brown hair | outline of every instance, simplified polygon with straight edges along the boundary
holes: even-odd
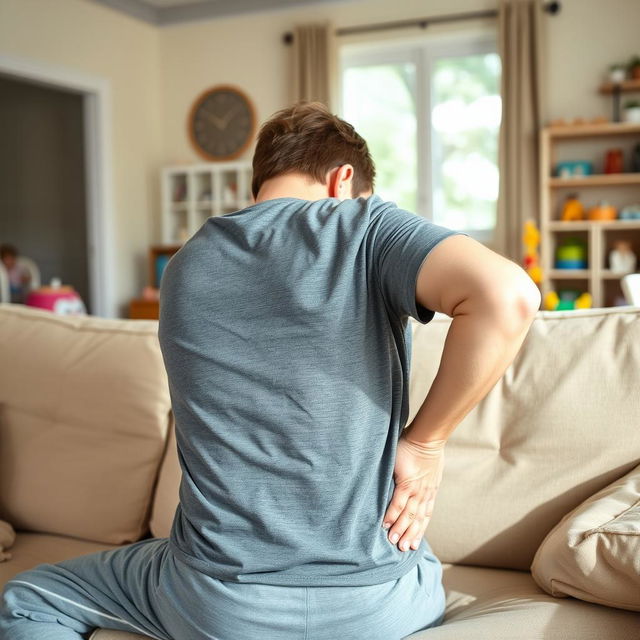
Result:
[[[319,102],[300,101],[277,112],[261,126],[253,159],[252,191],[255,198],[263,182],[279,175],[292,172],[303,173],[324,184],[327,172],[334,168],[347,163],[353,165],[352,193],[353,197],[374,189],[375,167],[365,140],[356,132],[353,126],[330,112],[326,106]]]
[[[0,259],[2,259],[6,256],[10,256],[17,257],[18,255],[18,251],[15,245],[8,243],[4,243],[0,245]]]

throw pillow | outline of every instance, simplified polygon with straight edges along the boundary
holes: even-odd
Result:
[[[531,573],[536,583],[547,592],[556,597],[572,596],[579,599],[617,608],[640,611],[640,465],[622,477],[599,491],[566,515],[547,535],[538,549],[531,565]]]

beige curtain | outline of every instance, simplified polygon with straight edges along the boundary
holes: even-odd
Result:
[[[292,101],[302,100],[314,100],[322,102],[332,110],[336,109],[337,84],[337,61],[335,35],[335,31],[331,22],[326,22],[296,25],[293,31],[293,43],[292,47],[293,65]]]
[[[542,71],[544,67],[543,52],[544,44],[542,3],[538,0],[500,0],[498,16],[499,30],[498,46],[502,61],[502,119],[499,146],[500,191],[499,189],[496,250],[522,265],[524,249],[522,238],[524,223],[527,219],[533,219],[539,225],[539,131],[542,123],[543,87]]]

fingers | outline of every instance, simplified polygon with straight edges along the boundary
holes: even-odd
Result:
[[[390,526],[396,522],[406,506],[410,493],[408,485],[396,485],[394,491],[392,498],[383,519],[383,523],[388,523]]]
[[[383,523],[391,523],[388,533],[388,538],[393,544],[397,543],[400,550],[405,551],[418,548],[423,537],[433,512],[437,488],[428,488],[422,497],[412,494],[410,487],[396,486],[392,500],[383,519]]]

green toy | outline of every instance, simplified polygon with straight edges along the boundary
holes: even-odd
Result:
[[[586,243],[579,238],[571,237],[564,240],[561,245],[556,248],[556,259],[555,268],[560,269],[580,269],[588,267],[586,258],[587,252]]]
[[[557,292],[553,291],[549,291],[546,295],[543,302],[543,308],[547,310],[556,310],[554,311],[581,309],[586,308],[591,308],[592,304],[592,298],[590,292],[582,292],[571,289],[562,289]]]

